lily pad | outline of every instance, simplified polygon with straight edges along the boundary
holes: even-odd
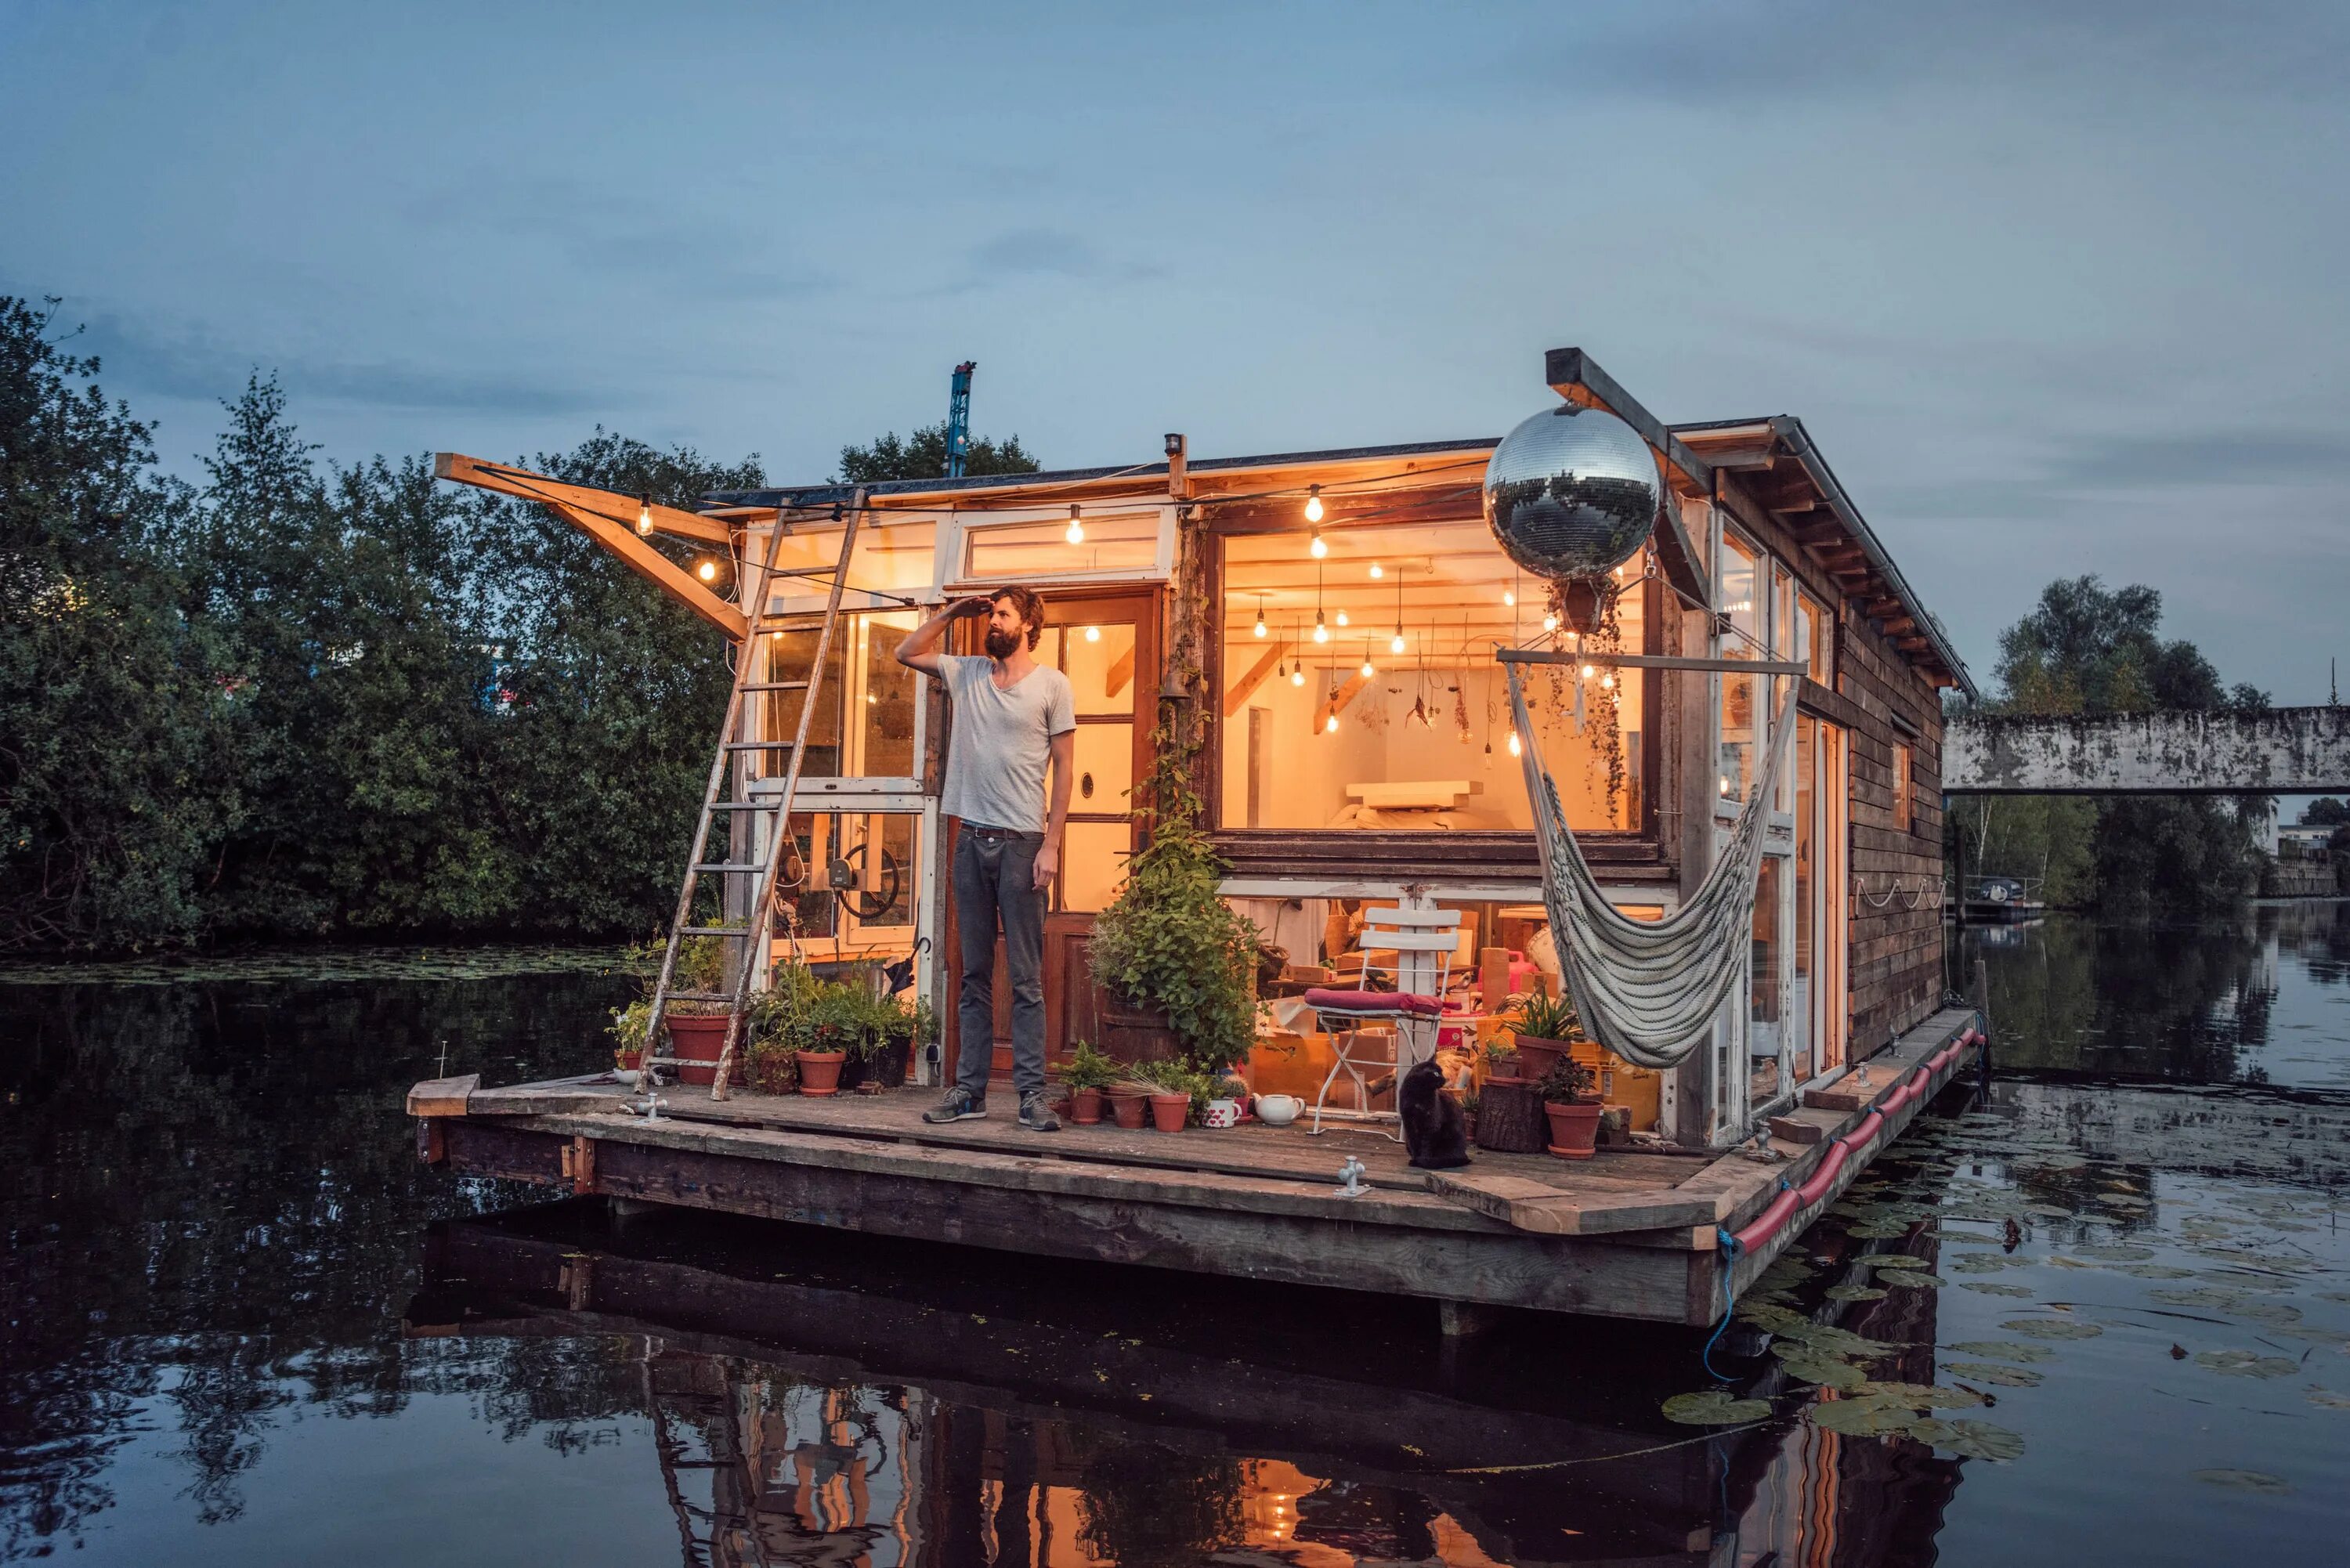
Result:
[[[1876,1240],[1891,1240],[1908,1235],[1911,1222],[1880,1219],[1850,1227],[1846,1233],[1855,1238]]]
[[[2306,1391],[2305,1397],[2310,1404],[2324,1408],[2350,1411],[2350,1395],[2321,1388],[2314,1388]]]
[[[2194,1478],[2207,1483],[2234,1490],[2248,1490],[2261,1495],[2274,1496],[2289,1495],[2293,1490],[2291,1484],[2282,1479],[2264,1472],[2232,1469],[2213,1469],[2194,1471]]]
[[[1846,1436],[1886,1436],[1905,1431],[1911,1424],[1915,1413],[1901,1405],[1863,1398],[1816,1402],[1805,1412],[1814,1424],[1825,1430]]]
[[[2074,1210],[2050,1204],[2041,1203],[2030,1203],[2022,1206],[2022,1212],[2043,1218],[2060,1220],[2067,1220],[2074,1217]]]
[[[1991,1356],[2015,1362],[2036,1362],[2050,1359],[2056,1353],[2049,1346],[2012,1341],[1970,1341],[1955,1343],[1946,1347],[1950,1350],[1978,1356]]]
[[[1915,1411],[1980,1407],[1987,1402],[1983,1396],[1969,1390],[1941,1386],[1896,1382],[1870,1381],[1858,1391],[1859,1397],[1898,1404]]]
[[[2019,1319],[2003,1322],[2000,1325],[2003,1330],[2044,1339],[2085,1339],[2102,1335],[2103,1327],[2095,1324],[2053,1318],[2049,1319]]]
[[[2279,1336],[2319,1344],[2332,1344],[2350,1342],[2350,1332],[2323,1325],[2295,1324],[2268,1328],[2266,1332]]]
[[[2290,1357],[2262,1356],[2253,1352],[2237,1349],[2198,1353],[2194,1358],[2199,1365],[2222,1375],[2270,1378],[2292,1375],[2297,1370],[2298,1363]]]
[[[1788,1331],[1788,1334],[1820,1353],[1859,1360],[1872,1359],[1890,1354],[1896,1347],[1892,1345],[1859,1334],[1831,1324],[1807,1320]]]
[[[1896,1270],[1885,1270],[1877,1272],[1876,1277],[1882,1284],[1892,1287],[1914,1289],[1939,1289],[1947,1282],[1941,1276],[1931,1273]]]
[[[1801,1314],[1779,1304],[1742,1297],[1733,1314],[1738,1320],[1773,1334],[1787,1334],[1808,1322]]]
[[[1868,1380],[1860,1367],[1841,1359],[1812,1351],[1801,1345],[1782,1343],[1772,1345],[1773,1354],[1779,1358],[1788,1375],[1804,1382],[1846,1392],[1856,1390]]]
[[[1990,1282],[1963,1282],[1960,1288],[1986,1294],[2016,1298],[2028,1298],[2035,1293],[2026,1287]]]
[[[1948,1362],[1943,1364],[1944,1369],[1956,1376],[1999,1386],[2018,1387],[2036,1386],[2043,1381],[2043,1375],[2032,1369],[1988,1362]]]
[[[2157,1254],[2153,1249],[2137,1245],[2114,1243],[2082,1246],[2074,1250],[2082,1256],[2109,1262],[2140,1262],[2153,1259]]]
[[[2122,1267],[2118,1272],[2144,1279],[2177,1280],[2195,1277],[2196,1272],[2169,1265],[2152,1263],[2137,1263]]]
[[[1878,1270],[1894,1269],[1919,1271],[1929,1269],[1933,1266],[1929,1260],[1904,1252],[1867,1253],[1851,1260],[1855,1265]]]
[[[1716,1388],[1674,1396],[1663,1401],[1662,1411],[1667,1419],[1679,1423],[1698,1426],[1736,1425],[1765,1418],[1771,1414],[1771,1405],[1764,1400],[1734,1398],[1727,1389]]]
[[[1840,1285],[1828,1288],[1824,1293],[1827,1299],[1843,1302],[1878,1300],[1886,1298],[1890,1293],[1887,1290],[1870,1286]]]
[[[1947,1423],[1948,1434],[1935,1438],[1935,1446],[1963,1457],[2002,1462],[2020,1458],[2026,1449],[2022,1437],[2010,1429],[1981,1420],[1962,1419]]]

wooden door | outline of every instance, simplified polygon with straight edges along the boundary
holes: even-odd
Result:
[[[1149,772],[1160,675],[1160,590],[1149,588],[1045,594],[1047,625],[1035,656],[1069,677],[1077,727],[1072,798],[1061,864],[1044,926],[1043,964],[1048,1059],[1058,1061],[1079,1039],[1100,1041],[1085,949],[1095,914],[1114,897],[1134,844],[1130,787]],[[952,890],[952,840],[950,836],[941,881],[948,981],[942,1010],[945,1075],[951,1082],[961,1046],[957,1010],[962,969]],[[1010,1042],[1011,996],[1001,940],[995,954],[993,1042]],[[983,629],[975,620],[957,627],[966,650],[975,650]]]

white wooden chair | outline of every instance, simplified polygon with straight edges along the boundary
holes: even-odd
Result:
[[[1316,1099],[1310,1134],[1320,1134],[1324,1117],[1363,1122],[1398,1121],[1397,1113],[1370,1110],[1370,1091],[1363,1068],[1391,1068],[1397,1076],[1432,1055],[1461,939],[1461,911],[1430,908],[1368,908],[1360,949],[1362,958],[1356,989],[1313,988],[1303,997],[1333,1043],[1334,1062]],[[1371,955],[1389,951],[1396,957],[1397,988],[1389,992],[1370,990]],[[1356,1105],[1353,1110],[1329,1108],[1326,1100],[1342,1072],[1353,1080]],[[1394,1040],[1393,1060],[1366,1051],[1371,1040]],[[1393,1035],[1365,1036],[1364,1024],[1391,1023]],[[1400,1129],[1384,1135],[1402,1142]]]

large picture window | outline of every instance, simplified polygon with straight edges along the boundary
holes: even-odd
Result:
[[[1639,670],[1535,670],[1527,678],[1535,733],[1517,736],[1496,649],[1544,641],[1545,581],[1517,573],[1480,519],[1324,528],[1319,556],[1307,531],[1230,535],[1223,542],[1221,826],[1229,829],[1531,830],[1516,747],[1538,745],[1556,782],[1572,826],[1583,830],[1637,830],[1650,779],[1647,682]],[[1648,651],[1651,624],[1642,556],[1622,567],[1617,628],[1622,651]]]

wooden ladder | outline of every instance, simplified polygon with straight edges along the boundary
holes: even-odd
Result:
[[[729,1020],[711,1097],[722,1101],[730,1097],[729,1075],[743,1036],[745,1017],[770,938],[779,874],[791,844],[791,812],[803,771],[811,719],[819,700],[831,642],[837,628],[847,572],[865,509],[866,491],[859,487],[847,513],[837,560],[830,568],[776,569],[785,526],[779,514],[758,566],[754,592],[745,599],[746,631],[653,997],[647,1041],[657,1041],[672,1002],[725,1002]],[[761,637],[795,618],[768,613],[770,586],[781,577],[830,580],[827,605],[812,661],[803,680],[762,680]],[[804,693],[781,793],[758,796],[747,762],[750,755],[780,749],[780,742],[745,738],[743,732],[754,728],[745,695],[795,690]],[[716,992],[673,990],[677,962],[683,941],[701,936],[743,941],[742,950],[726,966],[726,983]],[[705,875],[750,878],[749,927],[691,925],[700,878]],[[754,844],[761,826],[768,826],[765,854],[743,862],[704,859],[714,819],[748,813]],[[648,1067],[675,1067],[674,1057],[656,1057],[648,1050]],[[736,784],[732,798],[721,799],[731,777]]]

